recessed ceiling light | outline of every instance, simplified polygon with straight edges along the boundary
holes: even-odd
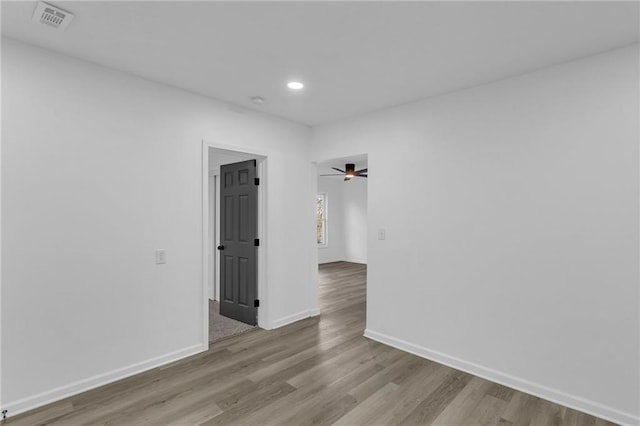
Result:
[[[304,88],[304,84],[300,82],[294,81],[292,81],[287,83],[288,88],[295,90],[300,90]]]

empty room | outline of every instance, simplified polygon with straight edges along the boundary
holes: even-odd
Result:
[[[577,1],[1,1],[0,260],[0,425],[572,425],[640,425],[640,1]]]

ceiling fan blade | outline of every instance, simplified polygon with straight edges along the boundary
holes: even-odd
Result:
[[[362,169],[355,172],[357,174],[367,173],[368,172],[368,168],[364,168],[366,169]]]
[[[334,167],[332,167],[332,169],[338,171],[342,173],[345,173],[345,171]]]
[[[344,181],[348,181],[351,180],[351,177],[345,176],[344,179]]]
[[[355,177],[360,177],[365,178],[369,177],[365,174],[356,174]]]

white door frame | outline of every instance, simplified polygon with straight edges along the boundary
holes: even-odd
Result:
[[[212,249],[217,251],[217,247],[220,234],[220,201],[219,203],[220,185],[219,171],[214,176],[214,187],[215,199],[213,203],[215,211],[213,224],[214,228],[213,236],[214,238]],[[213,283],[215,300],[220,301],[220,257],[216,255],[214,258],[215,271],[213,275]]]
[[[203,140],[202,145],[202,258],[202,298],[203,320],[203,341],[206,348],[209,344],[209,312],[208,308],[209,300],[209,258],[215,253],[210,253],[209,244],[209,148],[220,149],[255,155],[257,162],[256,176],[261,179],[258,189],[258,237],[260,241],[257,256],[258,267],[257,272],[257,296],[260,301],[257,321],[260,328],[271,329],[268,313],[269,301],[268,301],[266,265],[267,257],[265,248],[268,236],[267,223],[267,193],[266,189],[268,182],[266,182],[268,153],[258,151],[253,149],[227,145]]]
[[[1,310],[2,302],[2,282],[1,278],[2,276],[1,272],[2,266],[1,261],[2,257],[1,252],[1,248],[2,244],[0,244],[0,323],[2,319],[2,308]],[[1,326],[0,329],[0,383],[2,378],[2,338]],[[0,190],[0,241],[2,240],[1,236],[2,232],[1,225],[2,221],[1,220],[1,215],[2,195]],[[2,391],[2,385],[0,384],[0,410],[4,410],[3,406]],[[0,147],[0,160],[1,158],[1,151],[2,151]],[[1,160],[0,162],[0,172],[1,170]],[[1,177],[0,179],[0,189],[1,187]],[[1,419],[1,413],[0,416]]]
[[[220,180],[219,176],[220,172],[219,169],[209,170],[209,204],[209,239],[209,254],[213,253],[217,253],[217,246],[219,245],[220,225],[218,218],[220,217],[219,186]],[[219,302],[220,290],[220,277],[218,271],[220,271],[219,256],[213,256],[209,255],[208,259],[209,263],[209,298]]]
[[[209,225],[213,227],[211,230],[210,253],[216,253],[219,244],[220,226],[219,220],[220,214],[220,202],[219,198],[220,190],[220,172],[218,168],[214,170],[209,170],[209,192],[210,198],[213,194],[214,199],[209,201],[209,208],[215,209],[213,214],[209,210],[210,218]],[[220,271],[220,259],[218,255],[209,258],[213,271],[210,270],[209,278],[210,280],[210,297],[213,293],[213,300],[220,301],[220,274],[217,272]]]

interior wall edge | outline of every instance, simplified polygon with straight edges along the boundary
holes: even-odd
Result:
[[[271,329],[276,329],[298,321],[311,317],[319,315],[319,308],[310,309],[306,310],[274,320],[271,324]]]
[[[345,261],[344,259],[340,257],[335,257],[337,258],[329,258],[318,262],[318,264],[325,264],[338,262]]]
[[[208,350],[207,343],[203,344],[201,343],[125,367],[114,370],[110,372],[99,374],[89,378],[74,382],[31,396],[15,401],[7,403],[3,408],[7,411],[7,418],[17,415],[42,406],[106,385],[158,367],[166,365]]]
[[[640,425],[640,416],[636,416],[630,413],[623,412],[614,408],[536,383],[465,360],[381,333],[367,328],[363,335],[370,339],[412,354],[474,375],[479,377],[541,398],[606,420],[624,425]]]
[[[354,263],[366,265],[367,264],[367,260],[363,258],[351,257],[347,257],[343,260],[346,262],[350,263]]]

